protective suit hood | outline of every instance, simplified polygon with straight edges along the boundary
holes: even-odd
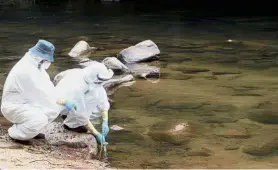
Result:
[[[103,82],[108,80],[112,78],[114,74],[114,73],[111,69],[107,69],[107,68],[104,64],[97,62],[93,62],[93,63],[83,69],[83,75],[84,79],[89,85],[100,84]]]

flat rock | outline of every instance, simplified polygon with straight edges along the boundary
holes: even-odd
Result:
[[[251,120],[261,123],[268,124],[278,124],[278,109],[273,108],[269,107],[270,108],[254,109],[252,110],[247,113],[247,117]]]
[[[211,71],[207,68],[205,68],[197,66],[187,65],[188,64],[184,62],[182,63],[173,64],[169,64],[168,63],[167,68],[171,69],[175,71],[179,71],[185,74],[195,74],[203,72],[207,72]]]
[[[240,147],[237,145],[226,145],[224,149],[227,150],[236,150]]]
[[[164,68],[162,68],[161,71],[160,78],[162,79],[166,79],[181,80],[186,80],[194,78],[194,75],[185,74],[180,71],[175,71],[170,69]]]
[[[198,148],[191,149],[188,151],[186,153],[187,156],[197,156],[206,157],[212,155],[213,153],[210,149],[202,147]]]
[[[223,137],[228,138],[249,138],[249,135],[246,129],[244,128],[230,128],[223,130],[215,135]]]
[[[86,148],[86,152],[83,155],[85,159],[90,159],[96,156],[98,151],[97,147],[97,143],[95,137],[91,134],[84,133],[80,133],[69,131],[65,129],[64,128],[62,123],[58,122],[54,122],[49,124],[48,124],[42,133],[44,132],[47,143],[48,143],[53,146],[62,146],[62,145],[66,146],[70,148]]]
[[[149,40],[145,40],[145,41],[139,43],[134,46],[132,46],[123,50],[119,53],[118,58],[126,63],[133,63],[145,61],[156,59],[158,59],[158,54],[160,54],[160,51],[158,47],[153,41]]]
[[[213,74],[211,75],[228,75],[233,74],[231,75],[237,74],[241,74],[241,72],[236,72],[222,71],[216,71],[211,73]]]
[[[278,139],[277,135],[274,137],[269,136],[267,137],[262,136],[264,135],[260,135],[256,137],[251,139],[250,140],[245,142],[242,148],[242,152],[243,152],[250,155],[257,156],[264,156],[269,155],[277,151],[278,147]],[[270,133],[269,135],[271,135]]]

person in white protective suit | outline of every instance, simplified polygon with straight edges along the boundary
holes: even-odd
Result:
[[[65,100],[66,99],[72,103],[76,106],[76,110],[66,111],[62,111],[60,115],[64,115],[64,126],[66,129],[78,132],[86,132],[89,130],[96,138],[98,143],[105,144],[105,138],[109,132],[108,121],[108,112],[110,108],[106,91],[102,85],[103,82],[111,79],[114,73],[111,69],[107,69],[106,65],[96,61],[88,66],[82,69],[76,69],[68,70],[68,72],[58,83],[55,88],[55,92],[61,100]],[[99,133],[91,122],[98,123],[94,120],[101,120],[102,117],[101,127],[103,132]]]
[[[54,60],[54,52],[55,48],[53,44],[45,40],[39,40],[35,46],[29,49],[21,59],[14,65],[6,79],[3,90],[1,108],[1,112],[6,119],[13,123],[13,126],[8,129],[8,133],[11,138],[17,142],[28,144],[30,139],[35,138],[44,138],[44,134],[41,134],[42,129],[49,123],[58,117],[61,109],[57,102],[58,99],[54,96],[54,86],[50,79],[49,75],[46,71]],[[63,104],[66,108],[71,109],[75,106],[64,102]]]

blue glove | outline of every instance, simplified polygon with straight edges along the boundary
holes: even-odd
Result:
[[[75,109],[76,111],[76,105],[68,101],[65,101],[64,104],[65,108],[70,111],[70,110]]]
[[[108,122],[109,121],[103,120],[102,123],[102,135],[106,137],[109,131]]]
[[[105,140],[105,137],[99,133],[95,136],[96,138],[98,143],[101,144],[107,145],[108,144]]]

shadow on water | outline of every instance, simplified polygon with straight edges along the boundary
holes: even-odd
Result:
[[[273,144],[277,136],[268,133],[276,134],[277,122],[277,78],[278,48],[277,33],[278,23],[276,17],[247,17],[243,18],[235,17],[213,17],[207,18],[190,15],[190,10],[175,8],[156,10],[151,11],[131,1],[111,4],[104,4],[100,2],[84,1],[67,1],[60,3],[45,4],[42,0],[35,6],[22,6],[18,8],[1,8],[0,16],[0,62],[1,66],[0,75],[0,88],[3,85],[7,74],[16,61],[40,38],[47,39],[55,44],[55,63],[51,66],[49,71],[52,78],[61,71],[78,66],[66,55],[78,40],[85,40],[92,46],[103,49],[91,55],[91,59],[102,59],[106,56],[114,55],[125,48],[147,39],[153,40],[161,50],[161,61],[149,63],[161,67],[161,80],[157,83],[153,83],[143,80],[137,80],[135,84],[130,87],[121,88],[112,96],[114,101],[110,114],[110,125],[115,124],[124,128],[123,132],[111,130],[108,136],[108,152],[112,167],[127,168],[243,168],[278,167],[271,162],[277,162],[278,156],[268,156],[278,147]],[[173,128],[179,124],[188,125],[182,132],[170,133]],[[264,155],[261,160],[253,159],[254,153]],[[264,147],[258,148],[259,142],[258,137],[266,143]]]

